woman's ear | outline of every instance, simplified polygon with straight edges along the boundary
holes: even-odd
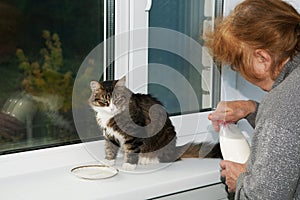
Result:
[[[256,49],[254,53],[256,58],[259,64],[260,62],[261,66],[264,66],[264,70],[265,72],[269,71],[272,63],[272,59],[269,53],[265,50],[261,49]]]

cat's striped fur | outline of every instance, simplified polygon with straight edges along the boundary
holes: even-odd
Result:
[[[124,150],[124,161],[123,168],[130,170],[134,170],[137,164],[146,164],[164,162],[172,162],[184,157],[200,157],[199,153],[202,144],[187,144],[183,146],[177,147],[176,142],[177,137],[175,130],[167,113],[160,102],[155,98],[150,95],[140,94],[136,94],[130,91],[125,85],[125,77],[119,80],[101,82],[93,81],[90,84],[92,92],[89,102],[91,107],[96,111],[96,118],[99,125],[102,129],[106,141],[105,148],[106,159],[113,164],[120,147]],[[202,157],[221,157],[219,145],[211,146],[212,151]]]

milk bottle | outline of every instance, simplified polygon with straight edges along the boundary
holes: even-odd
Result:
[[[238,127],[234,124],[230,123],[225,123],[227,124],[221,124],[220,127],[219,137],[220,141],[220,146],[221,150],[224,160],[227,160],[239,163],[245,163],[248,159],[250,152],[250,147],[246,139]]]

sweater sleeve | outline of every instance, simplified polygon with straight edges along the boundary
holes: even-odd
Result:
[[[288,130],[282,125],[266,122],[263,126],[255,127],[260,130],[259,139],[255,137],[253,143],[254,147],[247,164],[247,172],[240,174],[236,182],[236,194],[235,198],[240,200],[249,199],[270,199],[275,200],[292,199],[298,184],[298,179],[300,175],[300,155],[299,144],[300,146],[299,130]]]
[[[256,108],[255,112],[252,113],[245,117],[245,118],[254,129],[255,127],[255,121],[259,105],[259,103],[255,101],[252,101],[256,103]]]

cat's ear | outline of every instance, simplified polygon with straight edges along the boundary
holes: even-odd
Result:
[[[119,87],[125,87],[126,85],[126,76],[123,76],[122,78],[117,81],[116,86]]]
[[[96,81],[91,81],[90,83],[90,87],[92,91],[94,91],[100,88],[100,83]]]

